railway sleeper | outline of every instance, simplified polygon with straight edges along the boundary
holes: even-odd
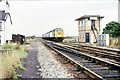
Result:
[[[83,68],[79,66],[77,66],[76,69],[76,71],[84,72],[84,68]]]
[[[80,59],[80,63],[91,63],[93,61],[89,61],[82,59]]]
[[[99,66],[100,67],[89,68],[93,71],[97,71],[108,70],[108,68],[107,67],[103,67]]]
[[[120,75],[116,74],[117,75],[113,75],[109,74],[110,75],[102,75],[103,78],[111,78],[109,79],[114,78],[114,80],[115,80],[119,79],[118,80],[120,79]],[[116,78],[117,79],[115,79],[115,78]]]
[[[119,62],[120,62],[120,58],[118,57],[116,58],[115,56],[114,59],[115,60]]]
[[[91,69],[96,68],[100,68],[102,66],[98,65],[89,65],[85,64],[86,67]]]
[[[89,52],[90,54],[92,53],[93,54],[97,52],[97,54],[103,54],[103,55],[108,56],[110,52],[103,50],[102,51],[97,49],[92,49],[92,48],[90,48],[86,50],[86,48],[82,48],[82,49],[80,49],[82,52],[88,52],[89,49]],[[112,56],[115,57],[116,55],[110,55]],[[106,54],[103,54],[103,53],[106,53]],[[98,55],[96,55],[97,57]],[[101,52],[103,52],[101,53]]]
[[[108,70],[102,69],[103,70],[97,69],[93,71],[95,71],[95,72],[101,75],[120,75],[120,73],[116,70],[112,70],[106,69]]]
[[[91,66],[89,67],[100,66],[95,63],[82,63],[86,66],[88,67]]]
[[[120,80],[120,78],[119,77],[113,78],[109,77],[104,79],[109,80]]]
[[[92,74],[85,70],[84,69],[84,73],[91,78],[93,79],[91,80],[103,80],[102,76],[101,79],[96,77]]]
[[[65,61],[64,60],[63,64],[69,64],[70,62],[70,60],[69,60],[65,57],[61,55],[61,56]]]
[[[73,50],[72,52],[74,53]],[[83,58],[85,57],[84,55]],[[86,59],[87,59],[87,58],[86,57]]]
[[[100,63],[104,66],[109,66],[104,62],[97,61]],[[67,50],[70,52],[74,52],[75,51]],[[114,68],[113,67],[112,64],[110,67]],[[85,55],[84,58],[86,58]],[[62,50],[63,50],[63,49],[62,48]],[[82,55],[83,55],[83,54],[82,53]],[[88,59],[88,58],[87,57],[87,59]]]
[[[97,61],[95,59],[95,62],[99,63],[97,64],[102,64],[104,66],[108,66],[105,62],[101,61],[103,62]],[[81,57],[84,58],[86,56]],[[87,57],[86,60],[88,59]],[[113,68],[112,64],[111,65]]]

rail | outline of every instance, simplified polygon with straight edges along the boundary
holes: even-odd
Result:
[[[73,62],[79,66],[85,69],[84,70],[84,71],[90,74],[91,75],[92,75],[91,77],[95,78],[93,79],[97,78],[97,80],[100,79],[100,80],[103,79],[109,79],[107,80],[112,79],[116,79],[116,80],[118,79],[119,80],[120,78],[119,79],[120,75],[120,71],[119,73],[120,69],[120,65],[107,61],[100,59],[100,58],[88,55],[73,49],[67,48],[67,47],[52,43],[48,42],[50,43],[46,43],[44,44],[50,47],[55,50],[55,51],[59,53]]]
[[[105,49],[97,47],[88,46],[84,45],[72,45],[66,44],[62,44],[62,45],[72,49],[75,49],[81,52],[83,52],[87,54],[88,54],[102,58],[107,59],[112,62],[114,62],[120,64],[120,52],[119,54],[120,51],[119,50],[109,49]]]

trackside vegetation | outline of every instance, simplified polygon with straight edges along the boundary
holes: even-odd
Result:
[[[111,35],[109,36],[112,37],[116,38],[120,37],[120,23],[113,21],[109,22],[107,25],[106,23],[106,27],[103,29],[103,33]]]
[[[1,77],[0,75],[0,79],[5,78],[11,78],[16,79],[14,78],[22,77],[22,75],[16,73],[16,70],[20,69],[21,70],[26,70],[23,64],[22,63],[23,59],[27,57],[27,54],[29,46],[27,45],[22,45],[10,43],[11,44],[6,44],[2,46],[2,51],[1,49],[2,54],[1,52],[0,57],[1,62],[0,65],[1,63],[0,68],[1,68],[0,73]]]
[[[107,25],[106,23],[106,27],[103,29],[103,34],[109,34],[110,36],[110,47],[119,48],[120,48],[120,23],[113,21],[109,22]]]

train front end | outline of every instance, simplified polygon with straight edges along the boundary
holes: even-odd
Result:
[[[60,28],[56,28],[54,32],[55,41],[58,42],[62,42],[64,38],[64,31]]]

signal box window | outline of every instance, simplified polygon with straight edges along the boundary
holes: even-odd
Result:
[[[94,30],[95,28],[95,20],[91,20],[91,30]]]

